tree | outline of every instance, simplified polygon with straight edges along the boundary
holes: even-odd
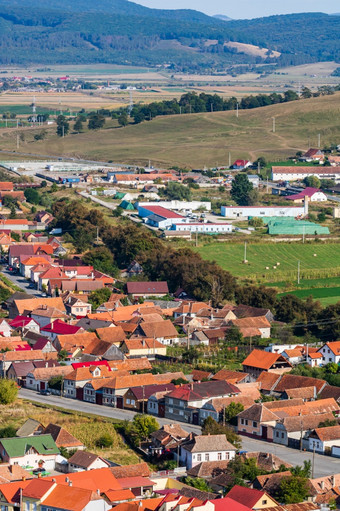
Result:
[[[123,127],[127,126],[129,121],[128,120],[128,116],[126,112],[122,112],[119,116],[118,119],[118,124]]]
[[[83,123],[80,117],[77,117],[76,122],[75,122],[73,127],[74,131],[76,131],[78,133],[82,131],[83,127]]]
[[[11,219],[15,219],[17,215],[16,214],[16,206],[12,203],[10,207],[10,213],[9,218]]]
[[[42,180],[40,184],[40,187],[43,188],[47,187],[47,183],[46,180]]]
[[[225,434],[227,439],[232,445],[238,449],[241,448],[241,441],[240,437],[236,434],[232,428],[228,426],[224,426],[215,421],[212,417],[208,417],[203,421],[202,434],[205,435],[216,435]]]
[[[197,349],[193,347],[190,347],[182,353],[182,360],[183,362],[188,364],[192,364],[195,359],[196,361],[199,357],[199,353]]]
[[[58,191],[58,187],[56,183],[54,181],[51,187],[51,192],[54,193]]]
[[[319,178],[316,176],[306,176],[303,181],[304,183],[307,187],[320,188],[321,183]]]
[[[190,200],[191,196],[191,193],[189,188],[179,183],[173,182],[168,182],[164,190],[165,195],[170,199],[168,200]]]
[[[187,485],[195,488],[202,491],[207,492],[211,492],[212,490],[211,488],[205,480],[201,478],[189,476],[185,477],[183,482]]]
[[[336,419],[333,420],[327,419],[326,420],[319,423],[318,428],[323,428],[327,427],[336,426],[338,424]]]
[[[240,403],[236,402],[232,402],[227,406],[224,411],[225,415],[225,420],[230,423],[236,416],[244,410],[244,406]]]
[[[263,227],[264,225],[263,219],[259,217],[254,217],[250,219],[248,223],[249,223],[250,226],[257,227]]]
[[[83,256],[83,260],[85,264],[94,266],[93,267],[97,270],[115,277],[118,273],[118,269],[114,262],[114,258],[112,252],[106,247],[102,246],[94,248],[89,251]]]
[[[57,131],[56,131],[58,136],[62,137],[66,136],[69,132],[69,128],[70,129],[69,123],[64,115],[59,115],[57,118]]]
[[[310,89],[309,88],[305,86],[304,88],[303,86],[301,93],[301,97],[305,99],[310,98],[312,97],[312,93]]]
[[[52,378],[48,381],[48,384],[49,388],[61,391],[62,386],[63,376],[61,375],[59,375]]]
[[[106,288],[104,288],[96,290],[89,294],[88,301],[91,305],[92,304],[93,309],[96,310],[99,306],[105,302],[107,302],[111,294],[111,290],[105,287]]]
[[[68,354],[67,350],[63,349],[59,351],[58,355],[58,359],[59,361],[63,361],[67,360],[68,356]]]
[[[262,157],[260,157],[255,161],[253,165],[257,167],[256,168],[260,167],[261,169],[265,167],[267,164],[267,162],[265,158],[261,156]]]
[[[292,468],[291,471],[291,472],[293,475],[302,477],[309,478],[311,477],[312,469],[312,465],[310,460],[306,461],[305,460],[303,466],[298,465]]]
[[[5,405],[13,403],[16,399],[17,398],[18,388],[16,384],[13,380],[4,379],[0,379],[0,404]]]
[[[308,483],[307,477],[293,476],[292,477],[282,478],[278,492],[278,499],[280,503],[287,504],[291,504],[298,503],[302,502],[306,500],[309,494]]]
[[[11,438],[16,437],[16,428],[13,426],[8,426],[6,427],[1,429],[0,432],[0,438]]]
[[[232,197],[238,205],[244,206],[249,204],[249,194],[253,189],[253,185],[249,182],[248,177],[244,174],[237,174],[232,182],[231,193],[230,191]]]
[[[140,444],[140,442],[148,439],[152,433],[159,429],[159,425],[156,419],[153,417],[145,414],[141,415],[134,415],[133,421],[128,424],[127,429],[127,433],[133,440],[136,445]]]
[[[27,188],[24,192],[24,193],[26,200],[32,204],[34,204],[38,205],[40,202],[41,197],[39,193],[36,189],[32,188]]]
[[[88,123],[88,128],[91,130],[97,130],[103,127],[105,123],[105,118],[103,115],[97,114],[95,114],[91,116]]]
[[[113,438],[109,433],[105,433],[99,437],[96,441],[96,445],[101,448],[107,448],[112,446],[113,444]]]
[[[233,325],[226,331],[225,340],[229,343],[233,344],[237,346],[243,342],[243,336],[238,327]]]

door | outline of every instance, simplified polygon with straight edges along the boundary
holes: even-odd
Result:
[[[266,426],[262,426],[262,437],[263,439],[267,439],[268,429],[268,427]]]
[[[164,419],[165,415],[165,404],[159,404],[158,407],[158,415],[159,417],[163,417]]]
[[[117,396],[116,401],[116,407],[122,409],[123,409],[123,397],[119,396]]]
[[[198,412],[194,412],[192,415],[192,424],[197,425],[199,424],[199,414]]]
[[[46,382],[42,381],[40,383],[40,390],[45,390],[46,388]]]
[[[96,404],[98,404],[102,405],[103,403],[103,398],[102,394],[98,393],[96,393]]]

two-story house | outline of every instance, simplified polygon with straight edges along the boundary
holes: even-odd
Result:
[[[340,341],[336,341],[332,342],[329,342],[323,345],[318,351],[318,352],[322,354],[322,365],[325,365],[329,363],[333,363],[340,364]]]
[[[78,399],[83,400],[83,390],[87,382],[94,380],[100,380],[104,378],[112,378],[113,374],[109,367],[103,366],[98,366],[94,365],[89,367],[79,367],[73,371],[64,378],[64,396],[68,398]]]
[[[46,470],[54,470],[56,457],[60,453],[51,435],[47,434],[43,435],[24,437],[4,438],[0,439],[0,454],[2,462],[7,462],[11,464],[18,464],[23,467],[27,466],[34,467],[34,469],[43,468]]]
[[[209,382],[195,383],[181,386],[165,396],[165,417],[173,420],[177,420],[194,424],[198,424],[199,420],[199,409],[212,398],[221,397],[229,397],[239,394],[239,390],[236,386],[225,381],[207,381]]]

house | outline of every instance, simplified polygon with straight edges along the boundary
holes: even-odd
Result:
[[[229,460],[234,459],[236,452],[236,448],[228,442],[225,435],[196,435],[190,440],[182,442],[180,446],[179,458],[182,463],[189,469],[202,462]]]
[[[39,391],[49,389],[49,381],[53,378],[59,377],[64,378],[74,370],[71,366],[55,366],[57,367],[36,368],[32,371],[27,374],[26,379],[26,388]]]
[[[159,383],[153,374],[149,373],[144,374],[124,375],[118,375],[112,374],[110,379],[109,379],[101,386],[102,398],[102,404],[119,408],[123,408],[124,404],[124,394],[132,387],[140,387]]]
[[[257,437],[266,440],[272,441],[272,428],[280,418],[278,415],[264,406],[263,404],[254,404],[249,408],[244,410],[237,415],[237,430],[239,434],[255,438]]]
[[[312,353],[308,353],[306,357],[306,363],[312,367],[320,367],[318,366],[322,365],[322,353],[318,352],[314,352]]]
[[[320,149],[311,148],[304,153],[299,159],[302,161],[310,162],[315,161],[319,162],[323,160],[324,160],[325,155],[324,154]]]
[[[327,385],[327,381],[318,378],[308,377],[298,375],[288,374],[282,374],[276,381],[271,390],[271,394],[277,397],[281,397],[284,392],[291,389],[303,388],[310,387],[315,387],[317,396]]]
[[[25,316],[18,315],[17,317],[10,321],[10,325],[12,329],[22,331],[24,331],[22,330],[34,332],[38,334],[40,333],[40,325],[32,318]]]
[[[48,255],[43,255],[39,256],[30,256],[20,257],[20,261],[19,268],[20,274],[28,280],[31,276],[31,270],[37,265],[45,264],[51,262],[51,257]],[[51,268],[51,270],[54,270],[57,268]],[[39,289],[42,290],[41,286]]]
[[[259,317],[239,318],[230,320],[230,324],[238,328],[244,337],[254,337],[258,336],[262,338],[270,338],[271,330],[271,324],[265,316],[257,316]]]
[[[46,353],[57,352],[56,348],[53,346],[52,341],[45,337],[40,337],[34,344],[32,348],[35,350],[40,350],[44,353]]]
[[[247,168],[253,164],[249,161],[247,160],[237,159],[232,165],[232,169],[237,170],[243,170]]]
[[[330,167],[325,167],[321,166],[316,167],[312,166],[272,166],[271,179],[273,181],[295,181],[299,180],[301,181],[305,178],[311,176],[315,176],[321,179],[327,179],[332,180],[339,181],[340,177],[340,166]]]
[[[89,344],[86,347],[83,351],[83,356],[87,356],[89,360],[90,359],[96,359],[100,358],[104,360],[124,360],[124,355],[120,349],[115,345],[109,342],[104,341],[99,339],[95,339]]]
[[[75,335],[82,332],[82,328],[75,325],[71,325],[59,319],[52,322],[41,328],[41,334],[47,337],[53,341],[59,336],[68,335]]]
[[[244,452],[240,454],[240,457],[243,461],[251,459],[255,459],[257,467],[261,470],[267,472],[277,472],[282,466],[289,470],[293,466],[277,456],[273,454],[265,452]]]
[[[17,464],[23,467],[28,466],[34,467],[34,469],[41,468],[41,464],[45,470],[54,470],[56,458],[59,453],[59,451],[51,435],[45,435],[41,435],[25,437],[5,438],[0,439],[0,454],[2,461],[12,464]]]
[[[140,336],[148,338],[153,338],[160,342],[161,344],[166,345],[171,345],[175,344],[179,342],[179,335],[176,329],[170,320],[160,321],[148,322],[140,323],[135,332],[134,336]]]
[[[105,366],[92,365],[89,367],[79,367],[75,369],[64,378],[64,396],[68,398],[79,399],[83,400],[83,389],[87,383],[93,380],[113,377],[111,370]]]
[[[94,332],[86,332],[80,330],[79,333],[66,335],[57,335],[53,342],[53,344],[58,351],[64,350],[68,352],[68,354],[74,357],[80,353],[88,346],[94,341],[99,340]]]
[[[30,418],[25,421],[25,423],[16,431],[16,436],[21,437],[25,437],[42,434],[44,427],[40,422],[34,419]]]
[[[85,300],[84,298],[80,299],[79,297],[71,295],[65,303],[65,307],[68,314],[77,317],[86,317],[87,315],[88,314],[92,312],[92,305]]]
[[[251,407],[255,403],[255,399],[251,396],[239,394],[240,395],[224,398],[212,398],[202,406],[199,410],[199,423],[203,424],[206,418],[211,417],[218,422],[223,422],[223,415],[227,407],[232,403],[239,403],[246,409]]]
[[[276,206],[221,206],[221,216],[231,219],[248,219],[254,217],[291,217],[295,218],[300,217],[304,217],[308,215],[308,203],[306,203],[302,206],[292,206],[288,207]],[[282,170],[282,167],[278,168]],[[339,175],[340,177],[340,170]]]
[[[290,363],[292,365],[296,365],[301,363],[305,360],[304,348],[305,347],[301,346],[294,349],[288,350],[288,349],[282,352],[282,356],[286,358]]]
[[[85,451],[79,450],[74,453],[68,461],[69,472],[74,472],[87,471],[97,469],[110,467],[110,463],[98,455]]]
[[[292,477],[292,473],[288,470],[286,471],[264,475],[258,475],[252,483],[252,488],[257,490],[264,491],[271,496],[275,497],[280,488],[281,482],[287,478]]]
[[[227,493],[227,498],[231,499],[255,511],[264,509],[269,508],[275,507],[279,504],[272,498],[266,492],[237,485],[236,485]]]
[[[336,341],[332,342],[329,342],[323,345],[318,351],[322,356],[322,365],[325,365],[329,363],[334,363],[339,364],[340,362],[340,341]]]
[[[296,416],[290,416],[279,419],[273,428],[273,441],[276,443],[294,448],[309,448],[309,436],[312,431],[318,427],[320,423],[325,421],[334,420],[334,415],[330,412],[325,413]]]
[[[285,400],[300,398],[304,401],[311,401],[317,399],[317,392],[315,386],[311,386],[309,387],[295,388],[285,390],[281,395],[282,399]]]
[[[131,357],[142,357],[155,358],[156,355],[166,356],[167,348],[161,343],[155,339],[142,338],[140,339],[132,339],[123,341],[121,345],[121,350],[126,356]]]
[[[247,373],[237,371],[222,369],[221,370],[217,372],[213,377],[212,375],[212,380],[223,380],[233,384],[236,385],[240,383],[249,383],[251,380],[250,375]]]
[[[324,202],[328,200],[326,194],[319,189],[310,187],[306,187],[305,189],[298,193],[293,195],[285,196],[286,200],[290,200],[294,202],[295,203],[302,203],[305,201],[305,197],[308,197],[310,202]]]
[[[133,297],[134,299],[139,298],[144,298],[157,296],[158,297],[162,297],[169,294],[169,291],[167,282],[127,282],[126,286],[127,288],[127,293]]]
[[[26,380],[27,374],[35,369],[35,364],[31,361],[24,361],[20,362],[12,363],[7,371],[6,376],[8,379],[13,380],[19,385],[24,387],[26,384]]]
[[[281,354],[271,353],[262,350],[254,349],[245,359],[242,364],[244,372],[248,373],[252,376],[256,378],[259,376],[262,371],[268,371],[276,369],[282,370],[284,371],[289,369],[292,367],[285,357],[284,358]]]
[[[157,484],[148,478],[139,476],[133,477],[119,478],[119,483],[122,487],[124,491],[128,489],[134,494],[135,498],[142,498],[147,496],[151,496],[153,492],[153,488]]]
[[[116,326],[115,328],[114,325],[113,325],[109,327],[99,328],[96,329],[96,333],[101,340],[109,343],[114,344],[117,346],[120,346],[122,342],[126,339],[126,335],[124,331],[121,326]]]
[[[185,302],[183,300],[179,307],[174,310],[174,318],[176,319],[179,317],[184,316],[193,318],[203,309],[208,309],[209,305],[203,302]]]
[[[42,310],[50,308],[54,308],[60,311],[65,313],[65,307],[63,303],[62,298],[58,297],[52,298],[34,298],[30,297],[30,299],[18,299],[14,300],[13,307],[11,313],[15,312],[15,315],[9,316],[13,319],[18,315],[26,315],[38,309]],[[36,319],[33,314],[31,314],[32,319]],[[38,320],[39,325],[40,324]]]
[[[49,359],[57,359],[57,353],[50,353],[48,354],[44,353],[40,350],[24,350],[22,351],[11,351],[0,353],[0,376],[4,378],[7,376],[7,372],[11,364],[15,364],[20,362],[29,361],[34,363],[40,361],[44,361],[45,362]]]
[[[150,477],[151,473],[149,466],[146,462],[140,462],[140,463],[129,465],[119,465],[111,467],[110,471],[118,480],[122,478],[139,476],[144,477]],[[167,428],[171,426],[171,425],[165,427]]]
[[[11,337],[14,328],[11,325],[6,319],[2,318],[0,321],[0,335],[4,337]]]
[[[212,398],[223,397],[230,397],[239,393],[239,389],[233,385],[228,383],[225,381],[207,381],[209,382],[195,383],[181,386],[165,396],[165,417],[173,420],[177,420],[195,424],[198,424],[199,420],[199,409]]]
[[[323,454],[331,452],[333,446],[340,446],[340,425],[335,425],[327,427],[317,428],[309,435],[309,449],[316,452]]]
[[[340,387],[333,386],[329,385],[326,386],[325,385],[319,394],[319,397],[322,399],[333,398],[339,405],[340,403]]]
[[[17,465],[2,464],[0,467],[0,485],[7,483],[29,479],[33,477],[30,472]],[[1,499],[1,494],[0,497],[0,505],[2,504]]]
[[[136,387],[132,387],[128,389],[123,398],[123,405],[124,409],[129,409],[140,412],[144,413],[147,408],[149,397],[158,392],[170,392],[175,389],[175,385],[172,382],[167,384],[159,384],[145,385]]]
[[[178,443],[188,438],[190,434],[186,431],[178,424],[166,424],[161,428],[151,434],[152,442],[151,450],[155,454],[161,454],[170,449],[178,447]]]
[[[55,442],[58,448],[62,447],[67,450],[73,450],[77,448],[78,452],[85,448],[84,444],[59,425],[50,423],[44,429],[43,434],[50,434]]]

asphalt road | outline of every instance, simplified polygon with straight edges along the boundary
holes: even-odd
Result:
[[[135,412],[88,403],[57,396],[44,396],[34,391],[26,389],[20,389],[19,393],[19,397],[43,404],[56,406],[87,414],[123,420],[132,420],[135,414]],[[242,449],[251,452],[255,452],[260,451],[274,454],[292,465],[302,465],[304,461],[313,460],[313,454],[310,452],[301,452],[298,450],[259,440],[252,439],[247,437],[242,437]],[[314,459],[314,477],[321,477],[339,472],[340,460],[326,456],[315,454]],[[202,432],[199,426],[178,422],[185,430],[199,434]],[[169,424],[169,419],[157,418],[160,425]]]
[[[19,274],[16,274],[9,271],[5,268],[0,272],[4,275],[14,284],[19,287],[25,292],[34,296],[40,297],[42,294],[41,292],[34,288],[29,287],[31,283],[32,282],[28,281],[23,277]]]
[[[252,452],[260,451],[274,454],[285,461],[294,465],[303,465],[303,462],[309,460],[313,461],[313,453],[305,451],[301,452],[296,449],[292,449],[287,447],[272,443],[265,442],[260,440],[253,439],[246,437],[242,437],[242,448],[247,451]],[[332,474],[339,473],[340,467],[340,459],[334,458],[318,454],[314,454],[314,478],[321,477]]]

